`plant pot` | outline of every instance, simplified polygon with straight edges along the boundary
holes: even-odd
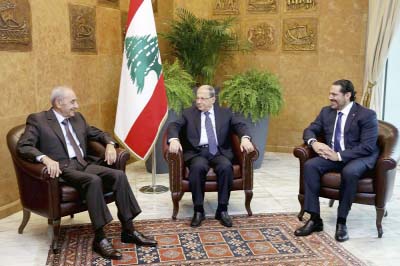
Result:
[[[257,160],[255,161],[253,165],[254,169],[259,169],[261,167],[264,157],[266,142],[268,131],[269,121],[269,117],[264,118],[260,120],[256,123],[252,123],[251,118],[246,118],[242,117],[247,123],[252,137],[252,141],[256,146],[259,152],[259,156]]]
[[[155,147],[156,157],[156,174],[161,174],[168,173],[168,165],[166,161],[164,159],[162,152],[162,140],[164,133],[167,129],[169,123],[174,121],[178,119],[178,116],[176,112],[170,109],[168,111],[168,116],[161,130],[156,143],[156,149]],[[150,155],[146,161],[145,163],[147,172],[152,173],[152,155]]]

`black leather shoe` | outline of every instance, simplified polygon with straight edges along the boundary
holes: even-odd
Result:
[[[299,228],[294,232],[295,236],[307,236],[314,232],[318,232],[323,230],[323,224],[322,220],[316,221],[314,221],[310,219],[305,224],[305,225]]]
[[[191,221],[191,227],[199,227],[201,224],[204,219],[205,221],[205,216],[203,212],[195,212]]]
[[[114,249],[112,245],[107,239],[108,238],[103,238],[100,242],[94,241],[93,244],[93,250],[103,257],[109,259],[118,260],[122,259],[122,254],[118,251]]]
[[[215,219],[219,220],[222,225],[226,227],[232,227],[232,220],[227,211],[224,211],[216,213],[215,218]]]
[[[340,242],[343,242],[348,240],[349,238],[347,227],[345,224],[337,224],[336,227],[335,239]]]
[[[135,230],[131,233],[125,232],[123,231],[121,234],[121,242],[126,243],[133,243],[139,246],[151,246],[153,247],[157,245],[157,241],[146,237],[141,233]]]

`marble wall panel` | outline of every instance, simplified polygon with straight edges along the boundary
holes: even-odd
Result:
[[[118,95],[120,78],[120,71],[122,63],[122,60],[120,56],[102,55],[97,58],[97,72],[95,77],[97,82],[96,87],[96,92],[98,96],[98,100],[101,102],[108,101],[115,101],[118,99]]]
[[[365,41],[361,36],[365,36],[366,28],[366,16],[362,14],[354,14],[350,15],[341,15],[325,17],[320,18],[319,50],[322,53],[331,53],[337,56],[359,55],[364,53]]]
[[[102,102],[100,106],[100,116],[102,123],[102,129],[107,132],[111,135],[113,136],[114,129],[115,117],[117,105],[117,101],[115,100],[109,100],[111,101]]]
[[[98,4],[102,6],[118,9],[119,9],[119,0],[98,0]]]
[[[97,60],[98,57],[94,55],[73,55],[71,58],[71,85],[75,92],[81,105],[86,105],[93,104],[97,103],[100,97],[98,85]]]
[[[120,11],[115,9],[101,7],[97,7],[97,35],[98,53],[101,54],[117,55],[121,55],[121,36],[120,31],[121,33]]]
[[[0,93],[1,97],[0,112],[0,118],[24,114],[28,112],[32,112],[36,109],[35,102],[34,72],[31,71],[34,69],[33,56],[29,53],[21,53],[1,52],[0,67],[1,71],[0,80]]]
[[[70,33],[68,18],[68,10],[66,1],[57,1],[39,0],[31,4],[32,13],[33,41],[33,52],[36,54],[42,54],[46,55],[51,54],[64,54],[70,51],[70,46],[69,31]]]
[[[37,56],[36,61],[35,67],[36,77],[36,86],[37,108],[38,111],[44,110],[50,108],[50,100],[49,100],[51,91],[55,86],[62,85],[71,85],[72,82],[71,57],[70,55],[57,54],[59,55],[43,55]]]

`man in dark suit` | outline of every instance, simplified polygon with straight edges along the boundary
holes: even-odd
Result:
[[[320,217],[319,195],[320,187],[320,176],[329,171],[335,171],[341,173],[340,197],[339,201],[335,240],[342,242],[349,239],[346,223],[347,217],[356,194],[358,181],[364,172],[374,167],[379,154],[377,143],[378,131],[378,124],[375,112],[361,106],[355,102],[355,93],[353,83],[348,80],[338,80],[332,84],[329,96],[330,106],[324,107],[314,122],[304,130],[303,139],[319,156],[306,161],[304,168],[305,195],[304,208],[311,216],[305,225],[295,231],[295,236],[306,236],[315,231],[323,231],[323,223]],[[321,135],[325,141],[320,143],[317,139]]]
[[[138,245],[156,246],[156,241],[147,238],[134,229],[132,221],[141,211],[128,182],[127,177],[124,172],[101,165],[112,165],[116,160],[115,142],[107,133],[87,124],[84,118],[77,110],[78,106],[77,98],[72,88],[60,86],[53,89],[51,96],[52,107],[50,110],[32,114],[27,119],[26,128],[17,145],[17,150],[20,156],[30,161],[45,164],[51,178],[59,177],[77,189],[87,204],[89,214],[95,233],[93,245],[94,250],[104,257],[114,259],[121,259],[122,255],[119,251],[115,250],[105,236],[103,227],[113,219],[103,197],[103,187],[114,192],[116,205],[118,209],[118,217],[122,225],[121,241],[125,243],[134,243]],[[104,161],[99,158],[92,158],[87,156],[87,142],[92,140],[98,141],[106,145]]]
[[[231,188],[233,180],[233,170],[232,161],[234,156],[231,148],[231,144],[229,135],[232,130],[241,138],[241,149],[250,152],[255,149],[250,141],[250,135],[246,124],[228,109],[222,108],[215,104],[215,91],[213,87],[208,85],[203,85],[198,88],[196,95],[196,106],[184,110],[182,116],[176,121],[171,123],[168,128],[168,133],[169,151],[175,153],[183,149],[183,155],[185,163],[189,168],[190,172],[189,177],[189,183],[192,194],[192,198],[194,205],[194,215],[190,225],[194,227],[200,226],[205,217],[203,205],[206,176],[210,166],[214,168],[217,176],[218,190],[218,206],[215,217],[226,227],[232,227],[232,221],[227,211]]]

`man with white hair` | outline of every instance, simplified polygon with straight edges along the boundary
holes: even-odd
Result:
[[[25,131],[18,142],[17,149],[20,156],[29,161],[45,164],[51,178],[59,177],[79,191],[82,197],[86,202],[89,214],[95,233],[93,245],[94,250],[104,257],[112,259],[122,259],[122,254],[115,249],[105,236],[103,227],[113,219],[103,196],[103,187],[114,192],[116,205],[118,209],[118,216],[122,226],[121,241],[125,243],[135,243],[136,245],[155,246],[157,242],[144,236],[134,229],[132,221],[141,211],[128,182],[127,177],[123,171],[110,168],[105,165],[112,165],[116,160],[115,142],[107,133],[87,124],[83,116],[77,110],[79,106],[76,95],[70,87],[60,86],[54,88],[50,96],[52,106],[50,110],[32,114],[27,119]],[[92,140],[103,143],[106,147],[104,160],[87,156],[87,143]]]

